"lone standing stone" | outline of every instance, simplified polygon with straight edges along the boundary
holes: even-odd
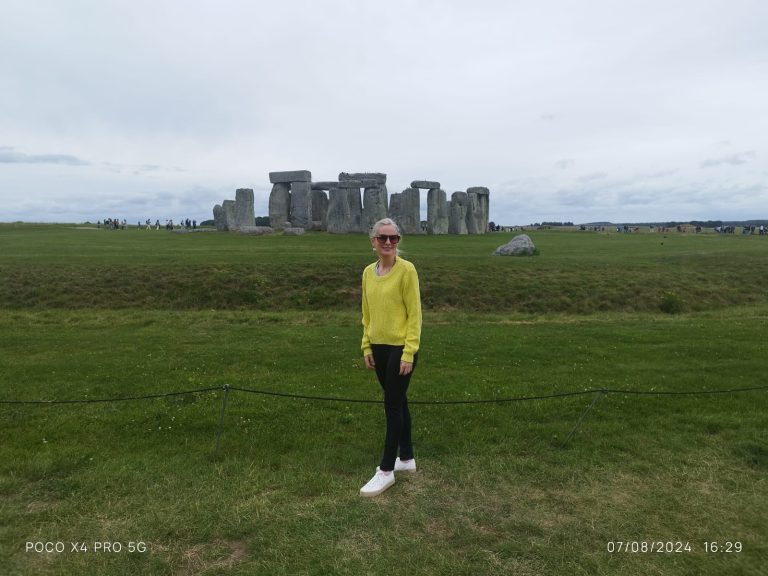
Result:
[[[514,237],[510,242],[497,248],[493,254],[497,255],[524,256],[533,255],[536,249],[530,237],[526,234],[522,234]]]
[[[254,203],[254,196],[253,189],[237,189],[235,200],[235,214],[236,226],[239,228],[255,226]]]

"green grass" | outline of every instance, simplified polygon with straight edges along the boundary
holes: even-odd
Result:
[[[171,234],[164,231],[104,231],[61,226],[2,225],[0,231],[0,305],[11,308],[106,308],[302,310],[357,310],[360,271],[372,258],[365,236],[337,236],[313,232],[300,237],[248,237],[226,234]],[[723,236],[712,234],[628,234],[550,231],[532,231],[531,235],[540,254],[530,258],[493,257],[493,250],[510,239],[514,233],[466,237],[444,236],[407,237],[403,244],[405,255],[419,267],[425,309],[535,313],[658,312],[673,292],[683,310],[695,311],[768,302],[768,238],[757,236]]]
[[[377,499],[361,499],[357,492],[379,462],[384,412],[378,404],[297,400],[229,391],[218,456],[213,455],[225,385],[298,394],[378,401],[378,385],[360,361],[357,302],[315,306],[286,297],[268,310],[239,302],[232,311],[191,305],[183,289],[177,300],[156,299],[130,307],[133,291],[112,292],[113,307],[94,288],[92,301],[66,305],[72,279],[105,265],[110,252],[117,264],[163,269],[176,282],[189,269],[221,267],[223,279],[247,265],[271,278],[287,270],[313,275],[316,289],[349,280],[352,291],[369,256],[363,237],[240,238],[228,236],[68,230],[62,227],[0,227],[0,271],[14,268],[19,278],[41,275],[62,300],[4,302],[0,314],[0,399],[100,399],[216,387],[213,391],[150,400],[70,405],[0,405],[0,564],[3,574],[501,574],[762,574],[768,559],[768,444],[765,439],[767,391],[695,396],[640,396],[610,392],[595,405],[564,449],[560,448],[594,395],[501,404],[413,405],[418,470]],[[408,238],[409,257],[446,285],[435,289],[422,273],[422,291],[446,291],[425,314],[422,351],[410,394],[411,400],[477,400],[598,389],[672,391],[701,391],[765,385],[767,300],[758,285],[724,280],[740,261],[759,271],[764,238],[626,236],[549,232],[533,236],[541,255],[521,260],[480,257],[504,238]],[[649,303],[642,311],[585,312],[593,306],[580,303],[593,289],[643,271],[641,279],[668,277],[661,251],[664,255],[718,298],[692,301],[686,287],[673,288],[685,306],[679,315],[666,313],[651,305],[641,280],[631,281]],[[493,275],[477,275],[483,264],[515,280],[525,271],[537,286],[577,284],[564,314],[554,289],[534,295],[544,311],[510,308],[486,312],[483,289],[505,292]],[[677,554],[606,552],[608,541],[689,541],[694,550]],[[70,552],[70,542],[121,541],[122,553]],[[703,541],[739,540],[743,552],[705,554]],[[63,541],[63,554],[24,552],[27,541]],[[450,282],[468,290],[456,303],[447,302]],[[127,553],[129,541],[147,544],[145,553]],[[708,274],[714,260],[726,268],[723,276]],[[59,277],[44,271],[59,266],[71,272]],[[297,294],[307,294],[306,280],[298,279]],[[32,235],[33,245],[13,244]]]

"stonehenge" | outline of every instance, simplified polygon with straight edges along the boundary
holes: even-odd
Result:
[[[448,234],[483,234],[487,232],[489,219],[489,188],[479,186],[451,193],[450,201],[438,181],[414,180],[403,192],[388,194],[386,185],[387,175],[383,173],[339,173],[337,181],[312,181],[311,172],[306,170],[269,172],[272,189],[269,196],[268,211],[271,229],[280,230],[285,234],[296,234],[298,229],[305,230],[326,231],[333,234],[367,233],[375,222],[386,217],[392,218],[406,235],[419,234],[441,235]],[[254,225],[254,198],[252,189],[237,189],[235,201],[227,200],[213,207],[215,227],[221,231],[250,230]],[[422,189],[427,191],[427,221],[421,221],[420,205]]]

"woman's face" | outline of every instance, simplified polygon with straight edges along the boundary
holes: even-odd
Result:
[[[393,236],[398,234],[397,229],[392,225],[384,225],[379,228],[376,236],[371,239],[371,243],[379,258],[385,258],[396,254],[397,244],[393,244],[389,239],[383,243],[378,240],[377,236],[385,235],[388,236]]]

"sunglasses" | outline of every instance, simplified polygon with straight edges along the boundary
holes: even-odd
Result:
[[[401,237],[398,235],[379,235],[375,237],[380,243],[384,244],[388,239],[391,244],[396,244],[400,241]]]

